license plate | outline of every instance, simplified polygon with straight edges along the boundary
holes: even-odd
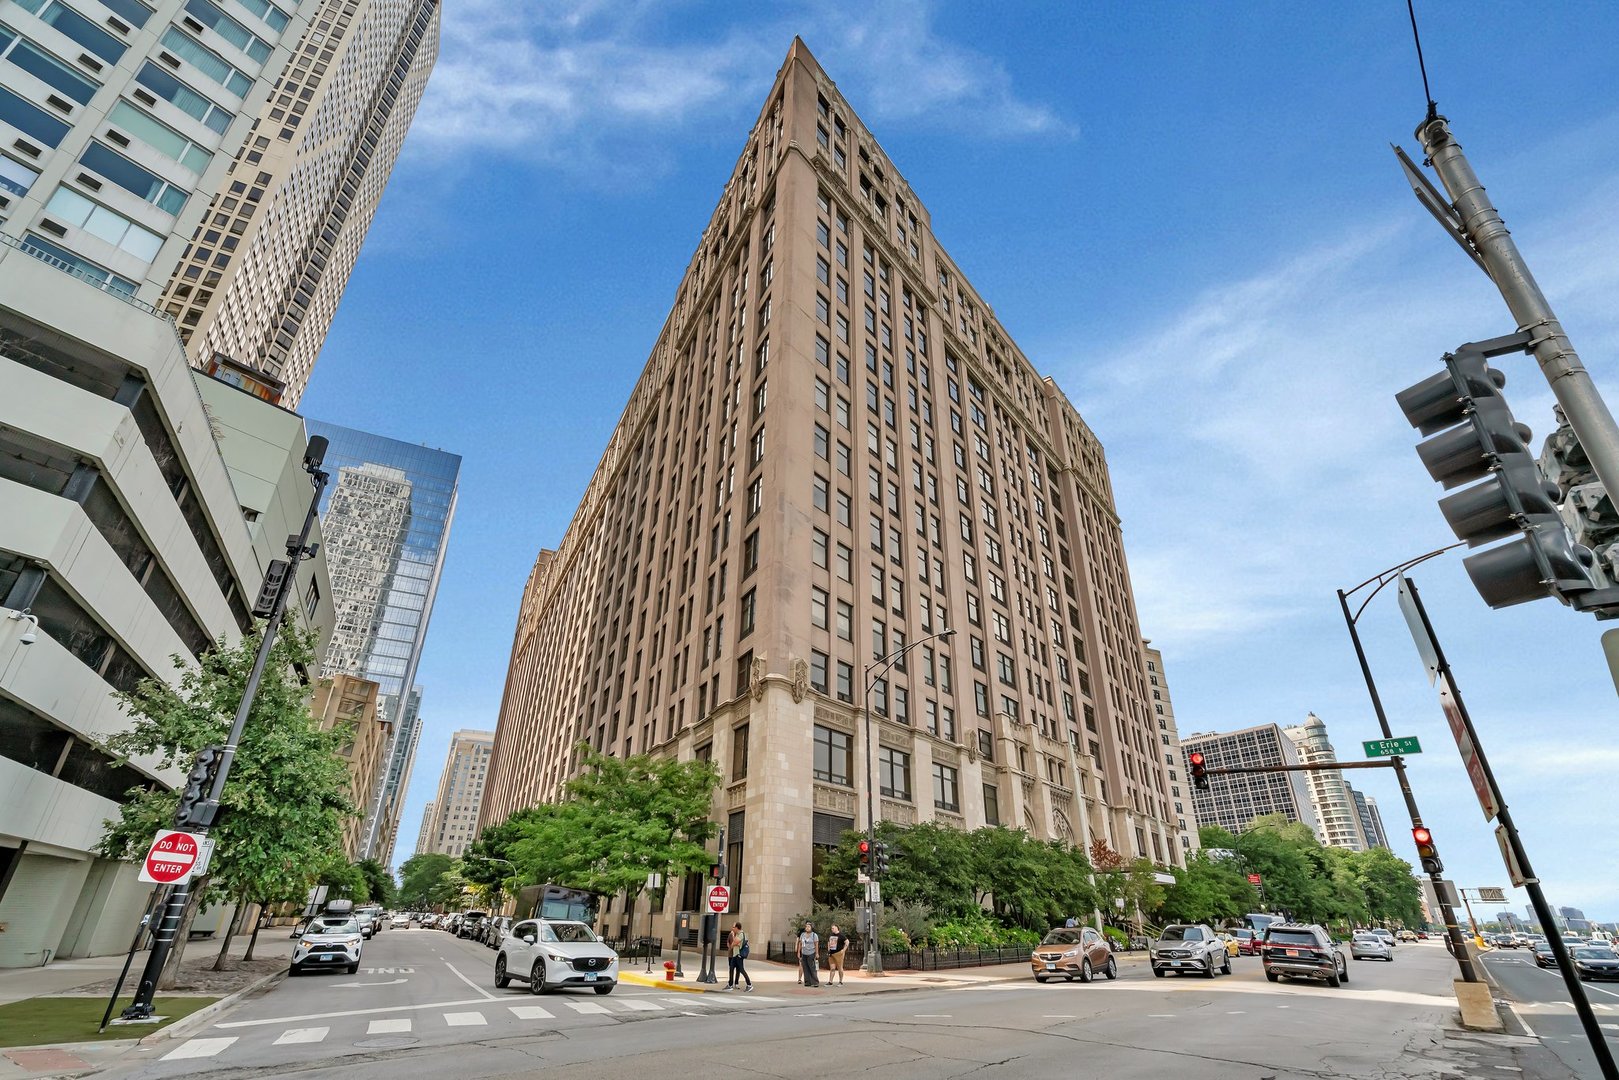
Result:
[[[1056,966],[1055,962],[1047,961],[1044,966],[1049,970],[1054,970]]]
[[[1284,951],[1286,955],[1292,957],[1296,957],[1300,955],[1300,954],[1297,950],[1289,949]]]
[[[585,975],[585,982],[593,982],[597,980],[598,976],[594,973],[590,973]]]

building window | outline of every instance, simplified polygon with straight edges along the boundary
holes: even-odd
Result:
[[[755,629],[756,602],[756,590],[751,589],[741,598],[741,625],[739,637],[746,637]]]
[[[816,628],[823,629],[828,628],[828,593],[818,587],[811,587],[811,609],[812,623]]]
[[[952,812],[958,812],[960,808],[958,785],[958,773],[956,768],[936,762],[933,766],[934,807]]]
[[[731,769],[731,780],[736,781],[746,779],[748,772],[749,750],[749,725],[745,724],[733,729]]]
[[[817,724],[814,728],[814,779],[824,782],[850,787],[852,772],[852,740],[849,734]]]
[[[838,661],[836,671],[836,697],[845,702],[853,702],[852,687],[853,669],[851,663],[843,661]]]
[[[812,688],[823,694],[828,692],[828,655],[817,651],[812,651],[810,662],[810,682]]]
[[[737,659],[735,671],[736,675],[735,695],[739,697],[747,693],[750,687],[753,654],[750,650]]]
[[[755,530],[744,540],[743,557],[743,578],[747,577],[757,570],[759,554],[759,531]]]
[[[911,797],[911,755],[906,752],[887,747],[880,747],[879,754],[880,793],[884,796],[909,801]]]

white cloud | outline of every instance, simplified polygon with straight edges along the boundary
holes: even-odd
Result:
[[[468,150],[496,151],[581,173],[607,170],[611,175],[655,174],[679,134],[701,128],[736,135],[754,117],[795,33],[801,35],[866,119],[876,124],[916,124],[996,138],[1067,133],[1071,128],[1048,107],[1018,99],[1005,66],[975,51],[940,38],[932,27],[930,4],[909,1],[830,11],[818,4],[790,16],[743,6],[725,13],[726,24],[684,41],[667,32],[682,10],[643,3],[583,2],[568,6],[474,0],[445,7],[440,56],[413,129],[412,158],[418,166],[443,167]]]

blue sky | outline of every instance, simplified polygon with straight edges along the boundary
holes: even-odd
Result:
[[[1412,199],[1388,145],[1405,144],[1425,109],[1404,4],[963,4],[762,5],[464,0],[448,5],[440,62],[303,404],[309,415],[464,454],[460,507],[421,674],[427,723],[400,832],[407,854],[454,728],[495,726],[519,595],[538,548],[557,544],[665,317],[678,281],[793,35],[800,33],[928,207],[941,240],[1037,367],[1055,377],[1108,449],[1144,631],[1162,649],[1183,733],[1323,716],[1344,759],[1377,732],[1333,592],[1451,539],[1393,393],[1437,370],[1443,351],[1514,329],[1500,297]],[[1619,405],[1619,223],[1619,84],[1611,65],[1619,8],[1603,3],[1419,3],[1434,92],[1601,388]],[[1552,902],[1619,920],[1619,836],[1612,827],[1616,702],[1593,620],[1546,601],[1494,613],[1478,599],[1454,555],[1419,570],[1417,580]],[[1423,738],[1412,784],[1459,885],[1505,885],[1505,874],[1392,597],[1383,597],[1361,624],[1396,732]],[[1509,401],[1540,438],[1550,430],[1551,394],[1527,358],[1504,358]],[[1404,858],[1413,856],[1397,791],[1382,772],[1360,772]]]

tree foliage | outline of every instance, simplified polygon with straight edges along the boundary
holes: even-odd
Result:
[[[707,843],[718,828],[709,818],[720,777],[717,767],[706,761],[679,761],[640,755],[620,759],[584,749],[583,772],[568,784],[566,802],[533,807],[509,820],[510,832],[491,834],[489,847],[506,851],[520,879],[531,882],[549,882],[608,895],[641,893],[650,874],[677,876],[704,870],[712,859]]]
[[[433,905],[431,895],[440,878],[454,865],[455,860],[447,854],[432,852],[413,855],[400,866],[400,882],[395,900],[402,906],[413,909],[424,909]]]
[[[388,907],[392,905],[396,888],[392,874],[378,859],[368,858],[352,864],[364,882],[364,895],[360,899]]]
[[[342,852],[344,818],[356,812],[349,799],[349,770],[338,752],[351,736],[344,726],[322,731],[308,712],[306,690],[290,673],[314,663],[314,634],[287,626],[277,635],[222,794],[220,813],[209,834],[217,846],[207,877],[193,884],[194,903],[276,901],[302,894],[333,854]],[[105,748],[121,758],[150,757],[160,766],[189,770],[197,750],[224,743],[243,693],[260,639],[255,633],[230,646],[221,641],[196,664],[177,656],[173,661],[180,674],[177,683],[143,678],[132,692],[115,695],[132,721],[128,728],[108,738]],[[180,796],[176,790],[131,789],[120,806],[118,819],[108,821],[98,849],[105,857],[124,860],[142,857],[157,829],[172,828]]]

